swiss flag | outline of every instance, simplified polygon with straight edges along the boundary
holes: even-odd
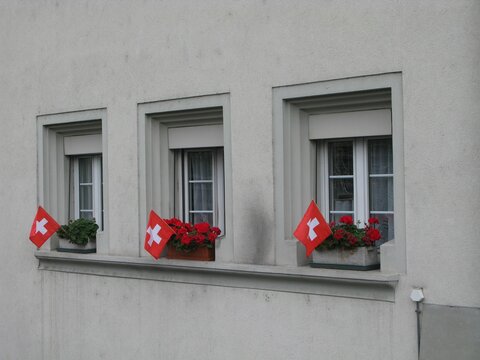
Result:
[[[167,224],[164,220],[157,215],[153,210],[151,210],[147,227],[144,246],[145,250],[151,254],[155,259],[159,258],[163,249],[172,235],[176,233],[167,225]]]
[[[308,208],[293,234],[306,248],[307,256],[311,254],[315,248],[319,245],[332,233],[330,228],[314,201],[312,200]]]
[[[39,248],[61,227],[41,206],[39,206],[31,228],[29,237],[32,242]]]

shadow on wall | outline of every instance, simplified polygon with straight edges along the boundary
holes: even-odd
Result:
[[[248,228],[247,236],[240,236],[241,240],[242,254],[247,258],[249,263],[260,264],[273,264],[274,262],[273,253],[274,255],[272,238],[274,225],[272,219],[265,215],[269,213],[267,212],[263,203],[259,200],[263,198],[257,191],[252,191],[250,195],[253,200],[248,204],[250,205],[247,211],[248,217],[245,223]],[[244,249],[251,249],[252,253],[246,253]]]

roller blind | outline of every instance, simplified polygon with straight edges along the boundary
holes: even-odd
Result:
[[[192,148],[215,147],[220,147],[224,146],[223,137],[223,125],[219,124],[214,125],[206,125],[182,127],[173,127],[168,129],[168,143],[170,149],[185,149]]]
[[[65,155],[77,155],[94,154],[98,154],[102,153],[102,134],[95,134],[91,135],[68,136],[64,137],[64,151]]]
[[[349,137],[380,136],[381,135],[391,135],[392,131],[391,120],[391,109],[380,109],[378,110],[358,111],[323,114],[315,114],[309,115],[309,139],[313,140],[318,139],[327,139]]]

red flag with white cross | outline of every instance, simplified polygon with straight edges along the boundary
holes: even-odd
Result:
[[[159,258],[165,246],[170,238],[175,232],[169,227],[165,221],[161,218],[152,210],[151,210],[147,227],[144,246],[145,250],[151,254],[155,259]]]
[[[308,208],[293,234],[306,248],[307,256],[310,256],[314,249],[319,245],[332,233],[330,227],[324,218],[315,202],[312,200]]]
[[[32,242],[39,248],[61,227],[46,211],[46,210],[39,206],[31,228],[29,237]]]

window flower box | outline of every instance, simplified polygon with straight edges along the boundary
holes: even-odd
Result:
[[[319,251],[321,250],[315,250],[312,254],[312,260],[311,267],[330,268],[352,270],[367,270],[378,269],[380,265],[377,247],[371,246],[373,247],[360,247],[352,249],[336,249]]]
[[[330,226],[332,233],[327,239],[318,246],[312,254],[312,258],[311,267],[317,267],[341,269],[356,270],[367,270],[378,269],[380,265],[378,250],[375,243],[381,239],[381,235],[378,229],[375,227],[379,222],[377,218],[370,218],[364,227],[359,227],[360,221],[355,225],[351,216],[344,216],[340,218],[339,223],[331,222]]]
[[[176,232],[169,240],[168,245],[167,258],[172,259],[211,261],[215,261],[215,241],[222,231],[217,227],[212,227],[206,222],[200,223],[193,225],[189,223],[185,223],[178,219],[174,218],[165,221]]]
[[[215,248],[213,247],[210,248],[206,247],[199,247],[191,251],[185,251],[179,250],[172,244],[168,244],[167,259],[193,260],[204,261],[215,261]]]
[[[95,239],[89,240],[87,244],[83,245],[74,244],[65,239],[59,238],[59,244],[57,250],[57,251],[61,252],[82,253],[95,253],[96,251],[96,241]]]
[[[92,253],[96,252],[96,238],[98,227],[94,220],[81,218],[76,220],[70,220],[68,224],[62,225],[56,233],[59,238],[59,244],[57,251],[63,252],[84,253]]]

